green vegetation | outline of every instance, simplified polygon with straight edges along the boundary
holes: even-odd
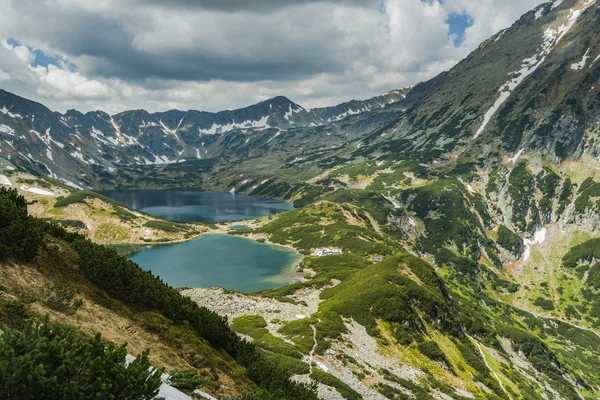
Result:
[[[21,333],[6,327],[0,331],[0,398],[9,400],[50,399],[118,399],[125,398],[145,400],[154,399],[162,382],[160,369],[150,369],[147,351],[127,365],[125,362],[127,351],[125,345],[117,347],[113,343],[102,340],[99,334],[92,338],[81,335],[74,329],[47,322],[40,324],[28,323]]]
[[[135,219],[136,217],[135,215],[125,209],[121,207],[115,207],[115,213],[121,220],[126,221],[131,221]]]
[[[579,245],[572,247],[567,254],[566,253],[562,260],[564,266],[568,268],[575,268],[579,263],[584,262],[591,262],[594,260],[600,260],[600,238],[589,240]]]
[[[355,180],[361,176],[365,177],[373,175],[377,171],[378,167],[375,161],[367,161],[363,162],[354,164],[349,164],[337,169],[328,176],[331,178],[338,178],[343,176],[347,176],[351,180]]]
[[[71,204],[87,204],[85,200],[88,198],[96,198],[101,200],[109,204],[118,205],[118,203],[111,199],[107,197],[91,191],[79,190],[73,192],[66,197],[62,198],[58,198],[53,207],[58,208],[65,207]]]
[[[534,177],[538,164],[517,163],[512,171],[492,162],[486,196],[466,190],[465,181],[482,188],[478,174],[489,165],[485,161],[460,156],[458,160],[436,166],[386,158],[378,165],[372,160],[346,165],[314,184],[273,181],[256,188],[251,180],[247,189],[295,200],[300,209],[280,214],[253,231],[239,229],[233,234],[262,234],[271,242],[294,246],[307,256],[299,268],[315,271],[303,281],[279,288],[260,291],[257,295],[303,306],[307,305],[293,294],[304,289],[324,288],[318,309],[307,318],[289,321],[275,312],[268,317],[250,316],[235,318],[229,329],[227,322],[171,293],[170,288],[109,253],[105,253],[79,238],[70,238],[57,229],[50,234],[66,248],[73,248],[82,273],[111,298],[133,307],[144,329],[171,343],[183,343],[179,338],[192,335],[234,358],[258,387],[243,400],[314,399],[314,388],[291,384],[286,378],[294,374],[309,374],[309,366],[301,360],[315,346],[316,354],[333,354],[362,381],[389,398],[430,399],[434,389],[460,400],[453,388],[462,380],[478,399],[542,399],[550,386],[567,399],[575,399],[574,381],[584,398],[596,398],[600,352],[584,331],[558,321],[549,322],[511,307],[509,301],[525,301],[540,310],[594,329],[600,322],[600,263],[589,266],[597,261],[593,240],[574,247],[564,256],[565,270],[529,283],[525,274],[517,276],[502,267],[497,251],[502,248],[520,257],[524,247],[520,235],[561,216],[552,207],[566,207],[573,197],[588,209],[596,207],[595,183],[589,179],[577,189],[547,166]],[[417,384],[381,372],[388,382],[374,383],[363,361],[338,352],[338,345],[344,345],[352,319],[376,339],[381,351],[400,354],[403,362],[424,370]],[[342,381],[312,365],[312,379],[333,387],[349,399],[361,399],[352,382]],[[78,297],[48,286],[46,294],[57,293],[44,305],[71,314]],[[172,374],[184,391],[210,383],[194,370],[179,370]],[[32,310],[23,299],[0,308],[0,319],[20,321]],[[145,225],[161,231],[190,233],[186,225],[169,222]],[[308,256],[316,247],[340,247],[345,254],[322,257]],[[508,344],[533,366],[525,369],[513,362]],[[369,183],[366,190],[350,189],[336,177]],[[507,202],[513,206],[510,228],[499,224]],[[547,274],[536,250],[531,257],[536,272]],[[279,325],[276,337],[268,331],[266,320]],[[233,331],[253,338],[252,345],[237,339]],[[236,179],[238,187],[247,178],[232,174],[223,184]],[[131,212],[114,211],[122,219],[130,218]],[[374,255],[383,255],[385,261],[373,264]],[[578,243],[590,236],[566,238]],[[484,394],[481,383],[493,392]],[[340,158],[331,163],[345,163]],[[535,383],[527,378],[536,375]]]
[[[498,225],[498,236],[497,243],[504,248],[509,251],[515,256],[519,256],[523,253],[524,249],[523,241],[521,237],[512,231],[504,225]]]
[[[44,286],[44,302],[51,308],[61,312],[66,312],[75,313],[83,304],[82,299],[76,299],[74,291],[63,285],[49,283]]]
[[[561,371],[562,367],[556,356],[545,343],[535,336],[521,329],[508,326],[502,326],[499,330],[500,335],[510,338],[513,346],[516,351],[521,351],[538,371],[545,373],[551,381],[553,388],[566,398],[574,400],[580,397],[573,387],[563,376]]]
[[[362,400],[362,396],[354,390],[349,386],[337,378],[314,367],[312,372],[311,377],[317,381],[324,384],[335,388],[345,399],[350,400]]]
[[[170,221],[156,220],[147,221],[144,225],[149,228],[160,230],[170,233],[186,232],[191,229],[184,224],[174,222]]]
[[[523,232],[527,232],[527,216],[529,215],[530,203],[534,193],[535,181],[533,177],[527,170],[527,162],[523,161],[517,164],[510,173],[508,181],[509,183],[509,193],[512,200],[513,200],[512,205],[513,210],[512,221],[519,230]]]
[[[271,335],[266,328],[267,325],[263,317],[257,316],[243,316],[235,319],[230,327],[236,332],[244,334],[253,338],[256,345],[264,349],[278,354],[282,354],[286,356],[299,359],[302,357],[302,353],[289,344],[284,341],[280,338]]]
[[[334,255],[319,257],[314,257],[306,259],[300,264],[300,269],[309,268],[317,273],[308,282],[299,282],[276,289],[269,289],[257,292],[256,294],[265,297],[275,298],[281,301],[293,301],[288,296],[305,287],[322,287],[331,284],[332,279],[343,281],[352,276],[357,272],[372,264],[363,257],[350,254],[344,254],[340,255]]]
[[[407,190],[401,193],[401,198],[403,202],[408,204],[408,209],[424,222],[427,234],[419,238],[419,249],[435,255],[437,264],[444,264],[453,266],[456,270],[468,275],[475,273],[478,267],[474,260],[478,260],[481,256],[480,243],[485,246],[490,256],[494,257],[493,242],[484,236],[480,224],[480,220],[472,211],[463,194],[464,185],[456,179],[439,179],[434,182],[421,187]],[[448,247],[456,249],[452,251]]]
[[[42,226],[33,218],[27,214],[27,205],[25,199],[14,190],[0,188],[0,261],[9,257],[15,257],[22,260],[31,260],[36,256],[43,239],[44,231]]]
[[[589,269],[588,276],[586,282],[587,286],[588,286],[593,289],[600,290],[600,263],[597,263]]]
[[[534,305],[535,305],[541,308],[546,311],[551,311],[555,310],[554,304],[551,300],[543,298],[544,297],[539,297],[534,301]]]
[[[85,223],[79,220],[50,220],[49,222],[57,223],[58,224],[63,227],[67,228],[71,228],[80,230],[81,229],[85,229],[86,227]]]
[[[347,318],[353,318],[366,327],[369,334],[373,336],[380,336],[376,321],[380,319],[390,323],[394,337],[402,344],[408,345],[416,338],[421,338],[424,333],[422,320],[452,333],[456,317],[453,313],[446,289],[441,281],[429,264],[415,257],[408,255],[399,255],[365,268],[333,288],[327,289],[322,293],[322,299],[326,300],[321,307],[321,312],[331,311]]]
[[[176,326],[188,326],[196,337],[207,342],[216,349],[221,349],[246,368],[246,373],[258,386],[278,399],[317,399],[313,388],[289,380],[290,372],[280,368],[276,362],[264,355],[252,345],[239,338],[228,326],[226,319],[198,305],[134,263],[119,255],[113,250],[93,243],[78,234],[68,232],[62,228],[27,216],[25,199],[13,190],[0,189],[0,238],[7,238],[6,242],[2,241],[2,258],[13,257],[29,260],[35,257],[41,249],[43,233],[60,243],[62,253],[67,252],[78,262],[78,269],[90,283],[103,290],[114,299],[140,312],[157,312],[164,321],[169,321]],[[51,294],[50,303],[63,307],[72,305],[73,299],[71,292],[63,290],[59,287],[47,287]],[[43,371],[52,381],[60,370]],[[165,334],[160,327],[163,323],[153,324],[158,333]],[[18,231],[15,227],[16,222],[20,222]],[[87,398],[87,396],[75,396],[75,398]],[[11,308],[18,312],[19,306]],[[104,344],[97,347],[105,348]]]
[[[173,371],[170,375],[168,384],[174,387],[185,392],[192,392],[203,384],[203,380],[194,369],[180,369]]]
[[[418,343],[418,349],[422,354],[435,361],[438,361],[444,363],[449,363],[445,355],[440,348],[438,344],[434,341],[424,341]]]
[[[360,255],[379,254],[386,255],[394,252],[394,243],[382,235],[368,228],[369,220],[366,214],[359,224],[352,224],[346,218],[342,206],[327,202],[321,203],[282,214],[272,221],[258,229],[254,232],[268,234],[272,242],[280,244],[292,244],[304,252],[309,253],[316,248],[332,246],[341,248],[346,253],[351,253]],[[358,221],[361,216],[356,214],[352,217]]]
[[[562,215],[571,198],[573,194],[573,186],[570,178],[567,178],[563,183],[562,189],[559,198],[559,206],[557,212],[558,216]]]

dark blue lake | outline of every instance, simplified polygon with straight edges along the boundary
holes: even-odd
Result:
[[[127,191],[113,190],[109,191],[100,191],[99,193],[135,209],[169,220],[195,222],[226,222],[257,218],[274,214],[279,212],[293,209],[292,204],[282,201],[251,196],[217,192],[187,192],[143,190]]]
[[[300,254],[283,248],[258,243],[252,240],[228,235],[207,235],[191,241],[172,244],[151,246],[128,257],[146,270],[150,270],[172,286],[179,287],[207,288],[215,286],[243,292],[250,292],[270,288],[281,287],[294,281],[297,277],[294,267],[300,259]]]

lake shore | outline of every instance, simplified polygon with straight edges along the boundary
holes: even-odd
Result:
[[[144,269],[151,271],[173,287],[210,287],[214,286],[245,293],[250,293],[262,290],[279,288],[303,280],[306,275],[298,271],[298,266],[304,259],[303,255],[292,249],[257,241],[243,236],[217,233],[215,234],[206,234],[194,241],[190,241],[162,246],[148,244],[133,246],[127,250],[127,257]],[[121,248],[121,255],[126,253]]]

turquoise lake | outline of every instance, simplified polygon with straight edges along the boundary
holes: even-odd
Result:
[[[252,240],[228,235],[207,235],[191,241],[172,244],[151,246],[127,257],[145,270],[149,270],[173,287],[182,287],[205,288],[214,286],[244,292],[251,292],[264,289],[280,287],[295,281],[297,277],[293,266],[301,259],[298,253],[282,248],[258,243]]]

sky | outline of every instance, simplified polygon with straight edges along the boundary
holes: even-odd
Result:
[[[171,109],[217,111],[242,107],[279,95],[286,96],[307,108],[333,105],[353,99],[363,99],[429,79],[453,66],[491,36],[510,25],[526,12],[544,2],[537,0],[177,0],[0,0],[0,88],[39,102],[60,113],[72,108],[82,111],[99,110],[115,113],[129,109],[160,111]]]

